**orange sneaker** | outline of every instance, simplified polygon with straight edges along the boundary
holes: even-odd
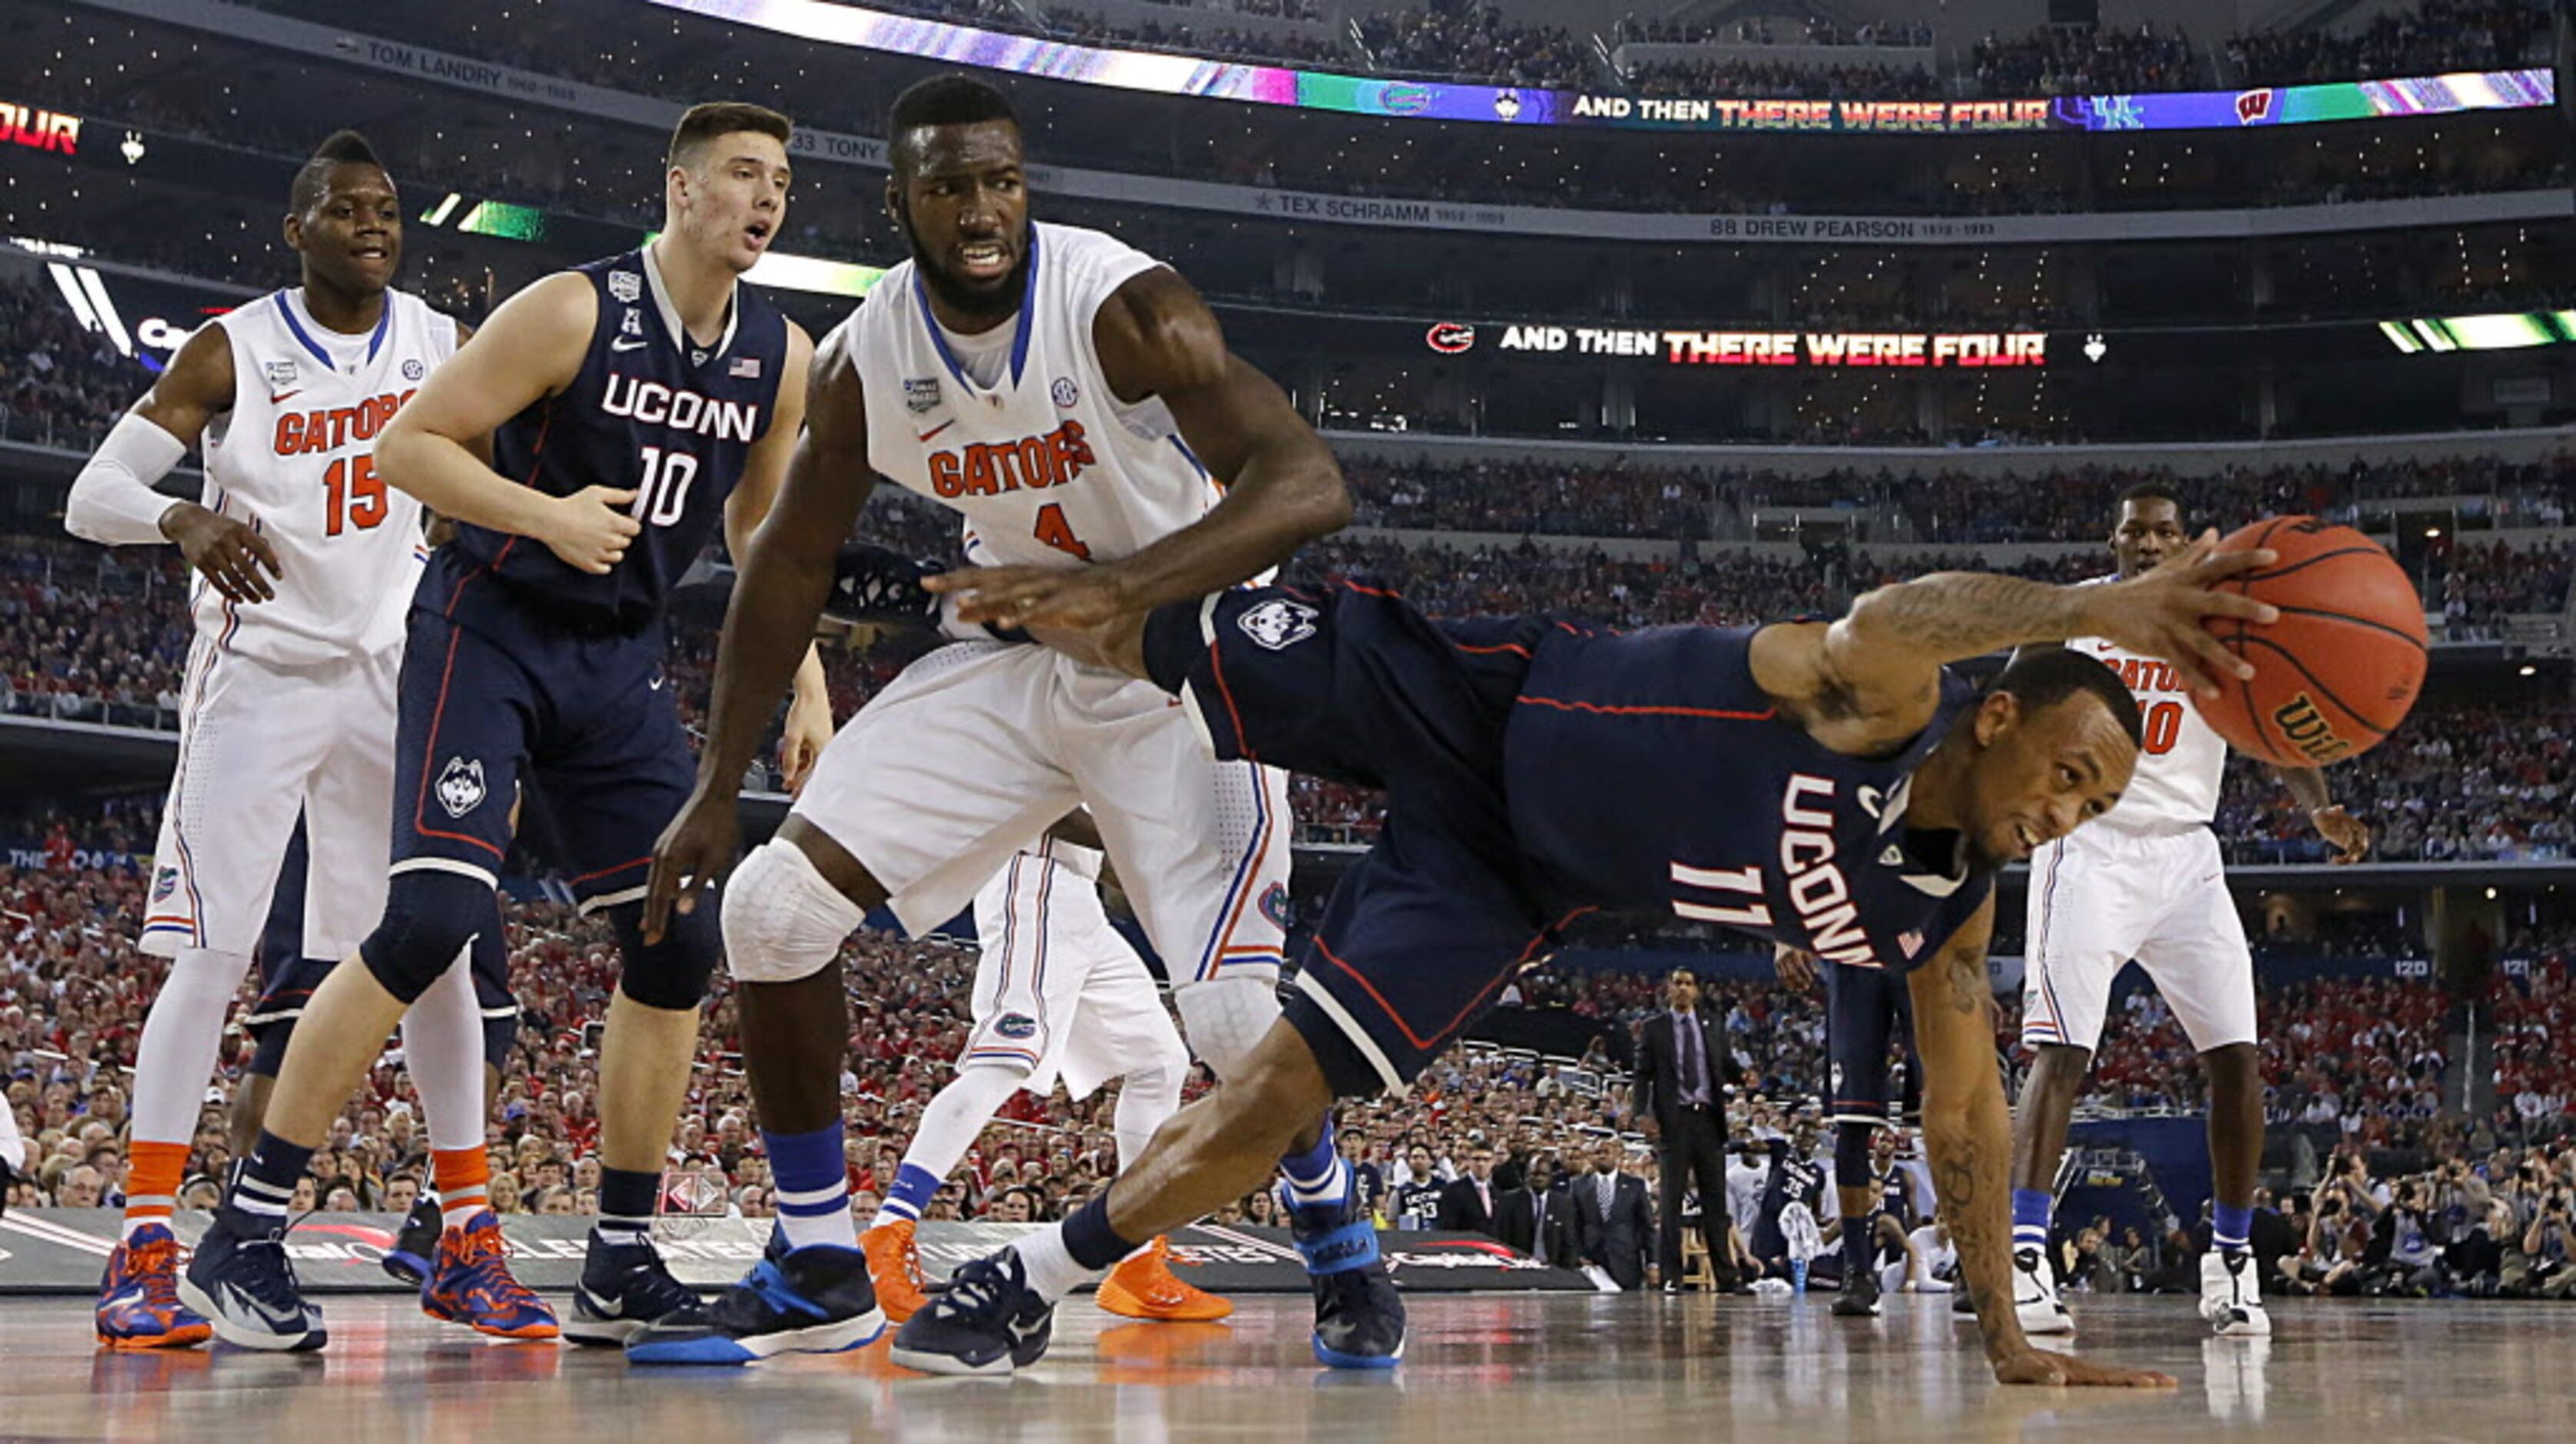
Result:
[[[1184,1322],[1210,1322],[1228,1317],[1235,1310],[1230,1301],[1183,1282],[1171,1272],[1168,1236],[1156,1236],[1148,1248],[1122,1262],[1100,1285],[1096,1294],[1097,1305],[1110,1312],[1137,1319]]]
[[[927,1305],[926,1280],[920,1269],[915,1242],[915,1223],[910,1220],[899,1220],[867,1229],[860,1238],[877,1304],[889,1323],[900,1324]]]

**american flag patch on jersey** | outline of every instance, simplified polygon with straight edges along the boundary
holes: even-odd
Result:
[[[761,362],[759,357],[740,357],[731,361],[727,376],[734,378],[757,378],[761,372]]]

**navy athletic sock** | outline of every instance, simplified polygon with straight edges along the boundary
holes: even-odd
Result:
[[[1111,1267],[1137,1251],[1141,1243],[1120,1237],[1109,1221],[1108,1194],[1105,1189],[1064,1221],[1062,1232],[1065,1248],[1073,1262],[1088,1270],[1096,1271]]]
[[[661,1179],[659,1172],[618,1169],[602,1166],[599,1190],[599,1215],[594,1224],[593,1237],[600,1243],[616,1246],[638,1246],[647,1243],[652,1220],[656,1213]]]
[[[1842,1238],[1845,1269],[1845,1288],[1851,1288],[1855,1281],[1871,1268],[1874,1254],[1874,1238],[1878,1213],[1873,1211],[1867,1215],[1856,1220],[1846,1215]]]
[[[219,1219],[230,1231],[253,1238],[285,1228],[287,1211],[297,1180],[306,1173],[315,1149],[284,1141],[263,1129],[219,1212]]]

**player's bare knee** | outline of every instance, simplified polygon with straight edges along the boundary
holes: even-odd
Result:
[[[2038,1046],[2027,1087],[2071,1104],[2079,1092],[2090,1065],[2090,1050],[2065,1045],[2050,1044]]]
[[[501,926],[493,883],[484,877],[440,868],[416,868],[396,873],[389,879],[384,917],[359,949],[368,972],[386,992],[407,1006],[419,999],[459,958],[476,935]]]
[[[722,949],[731,976],[746,983],[788,983],[813,975],[833,961],[842,943],[864,918],[864,911],[827,880],[803,848],[774,839],[751,852],[726,883],[721,904]]]
[[[2260,1052],[2254,1043],[2242,1042],[2222,1045],[2202,1053],[2203,1066],[2213,1085],[2259,1083],[2260,1071]]]

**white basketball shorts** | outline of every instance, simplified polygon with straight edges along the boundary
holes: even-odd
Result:
[[[1101,904],[1096,878],[1098,853],[1050,841],[1040,851],[1017,853],[974,900],[981,952],[973,989],[973,1023],[959,1063],[992,1062],[1027,1068],[1026,1090],[1044,1097],[1060,1075],[1073,1098],[1084,1098],[1105,1082],[1162,1061],[1186,1071],[1189,1054],[1144,962],[1110,923]]]
[[[2218,840],[2206,827],[2165,834],[2131,834],[2094,823],[2035,854],[2029,885],[2022,1039],[2026,1045],[2063,1044],[2093,1051],[2098,1045],[2116,975],[2131,958],[2141,964],[2198,1052],[2256,1040],[2256,1005],[2249,947],[2224,875]]]
[[[972,642],[948,646],[917,660],[837,732],[791,812],[847,849],[888,891],[891,909],[916,936],[957,916],[1018,852],[1036,847],[1047,827],[1087,804],[1143,926],[1175,986],[1222,977],[1276,976],[1281,966],[1292,826],[1283,773],[1246,762],[1219,763],[1185,708],[1151,684],[1086,666],[1037,645]]]
[[[248,956],[262,929],[284,851],[300,810],[306,822],[311,866],[305,895],[304,950],[307,957],[346,958],[380,920],[386,896],[399,647],[309,667],[279,667],[243,656],[201,635],[192,647],[181,699],[179,755],[159,836],[139,948],[165,958],[188,946]]]

